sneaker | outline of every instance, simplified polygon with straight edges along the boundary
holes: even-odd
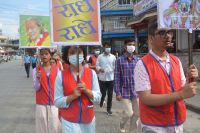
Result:
[[[110,115],[108,116],[112,115],[112,111],[107,111],[107,115]]]
[[[105,107],[106,103],[104,100],[102,104],[102,102],[100,102],[100,107],[102,107],[100,108]]]
[[[107,106],[106,105],[106,101],[103,102],[103,107]]]
[[[120,133],[125,133],[126,131],[124,127],[121,123],[120,121]]]

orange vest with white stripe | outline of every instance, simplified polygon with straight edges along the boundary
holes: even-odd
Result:
[[[77,99],[71,102],[68,108],[62,109],[64,108],[60,108],[59,111],[60,114],[62,118],[68,121],[76,123],[89,123],[93,120],[94,116],[94,111],[93,104],[88,97],[87,95],[82,92],[81,96]],[[74,78],[71,72],[69,67],[63,71],[62,74],[63,80],[64,96],[68,96],[72,94],[77,85],[77,83]],[[84,70],[82,76],[80,80],[84,82],[86,85],[87,89],[93,90],[92,89],[92,73],[91,69],[84,67]]]
[[[170,63],[171,67],[170,74],[168,75],[164,68],[160,65],[158,61],[150,54],[148,54],[142,58],[142,60],[145,66],[149,76],[151,88],[151,94],[168,94],[180,91],[181,89],[181,73],[179,60],[175,56],[171,55],[170,56]],[[155,126],[164,126],[162,127],[181,125],[186,119],[186,107],[183,99],[172,103],[160,106],[154,107],[145,105],[141,100],[139,100],[140,114],[140,118],[142,123],[146,125]]]
[[[38,68],[41,73],[40,88],[36,93],[36,104],[47,105],[54,105],[54,87],[55,81],[57,74],[57,69],[59,69],[55,66],[57,65],[52,65],[51,67],[51,71],[49,76],[47,76],[45,70],[41,67]]]

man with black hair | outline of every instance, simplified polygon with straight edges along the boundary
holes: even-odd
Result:
[[[197,84],[194,79],[198,78],[198,71],[195,65],[191,65],[188,70],[187,77],[188,81],[186,83],[186,80],[180,60],[176,56],[169,54],[166,50],[172,46],[172,41],[173,33],[171,30],[163,29],[157,29],[157,22],[153,22],[149,27],[149,41],[151,44],[152,48],[148,54],[144,56],[141,60],[137,62],[134,73],[135,87],[136,91],[139,96],[139,104],[141,124],[143,133],[183,133],[183,124],[186,119],[186,108],[184,100],[185,99],[192,97],[196,94]],[[194,81],[190,82],[192,78]]]
[[[30,69],[31,57],[28,53],[29,52],[26,52],[23,58],[23,62],[25,67],[26,75],[27,73],[27,78],[29,78]]]
[[[33,86],[35,90],[36,94],[36,121],[35,119],[36,125],[36,133],[59,133],[60,128],[59,130],[60,123],[58,115],[58,110],[54,105],[54,87],[55,81],[58,71],[58,69],[56,65],[52,65],[50,64],[51,54],[50,49],[46,48],[42,48],[41,50],[40,48],[40,56],[42,64],[39,63],[37,67],[34,69],[33,70]]]
[[[97,57],[98,57],[100,53],[100,49],[98,47],[94,47],[92,53],[94,54],[90,56],[88,63],[90,68],[96,71],[97,73],[96,69],[96,65]]]
[[[105,98],[107,92],[108,99],[107,97],[107,113],[108,115],[112,115],[112,110],[111,112],[112,104],[113,89],[114,83],[114,73],[116,57],[112,54],[111,53],[111,47],[109,43],[106,42],[103,44],[104,48],[104,53],[100,54],[97,59],[96,68],[96,69],[98,73],[99,81],[100,85],[100,89],[102,94],[100,105],[102,108]]]
[[[125,48],[125,53],[116,60],[115,69],[114,84],[114,88],[116,95],[116,99],[121,103],[123,108],[121,109],[123,110],[120,122],[120,129],[121,133],[124,133],[125,131],[125,127],[126,123],[130,120],[130,124],[129,133],[134,133],[132,132],[137,131],[137,124],[139,116],[138,105],[138,100],[137,95],[135,91],[134,82],[134,70],[135,66],[139,59],[140,58],[134,55],[135,49],[135,41],[134,41],[130,39],[125,41],[125,45],[124,50]]]

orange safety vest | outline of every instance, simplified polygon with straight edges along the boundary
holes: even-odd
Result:
[[[57,60],[57,66],[60,71],[61,69],[61,65],[59,60]]]
[[[69,66],[69,64],[65,63],[63,63],[63,70],[67,69]]]
[[[165,70],[159,63],[151,54],[148,54],[142,58],[143,64],[144,64],[149,75],[151,87],[151,93],[154,94],[168,94],[180,91],[181,89],[181,80],[180,65],[178,60],[176,56],[170,55],[171,70],[169,76]],[[140,114],[140,118],[142,123],[146,125],[155,126],[163,126],[161,127],[174,126],[181,125],[186,119],[186,107],[183,99],[169,104],[155,107],[145,105],[141,100],[139,100]]]
[[[80,97],[77,99],[71,102],[68,108],[59,108],[59,112],[62,118],[68,121],[76,123],[83,123],[87,124],[91,122],[93,120],[94,116],[94,109],[93,104],[87,96],[83,93],[82,93]],[[69,67],[63,71],[62,74],[63,80],[64,96],[68,96],[72,94],[77,85],[77,83],[74,79]],[[84,71],[82,76],[81,81],[83,81],[88,89],[92,90],[92,73],[91,69],[84,67]]]
[[[51,71],[49,77],[47,76],[45,71],[41,65],[38,69],[41,71],[41,77],[40,84],[41,88],[36,92],[36,104],[47,105],[54,105],[54,87],[55,81],[57,74],[57,69],[56,65],[52,65],[51,67]]]
[[[92,62],[92,66],[96,66],[97,59],[95,55],[93,55],[91,56]]]

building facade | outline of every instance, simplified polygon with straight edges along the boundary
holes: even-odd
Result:
[[[127,39],[134,39],[134,31],[131,29],[132,28],[127,26],[127,22],[130,21],[133,16],[133,7],[132,9],[133,4],[132,0],[102,0],[100,1],[101,7],[101,12],[102,30],[102,39],[104,43],[106,41],[111,43],[112,45],[112,52],[118,51],[120,54],[123,53],[123,49],[124,41]]]

